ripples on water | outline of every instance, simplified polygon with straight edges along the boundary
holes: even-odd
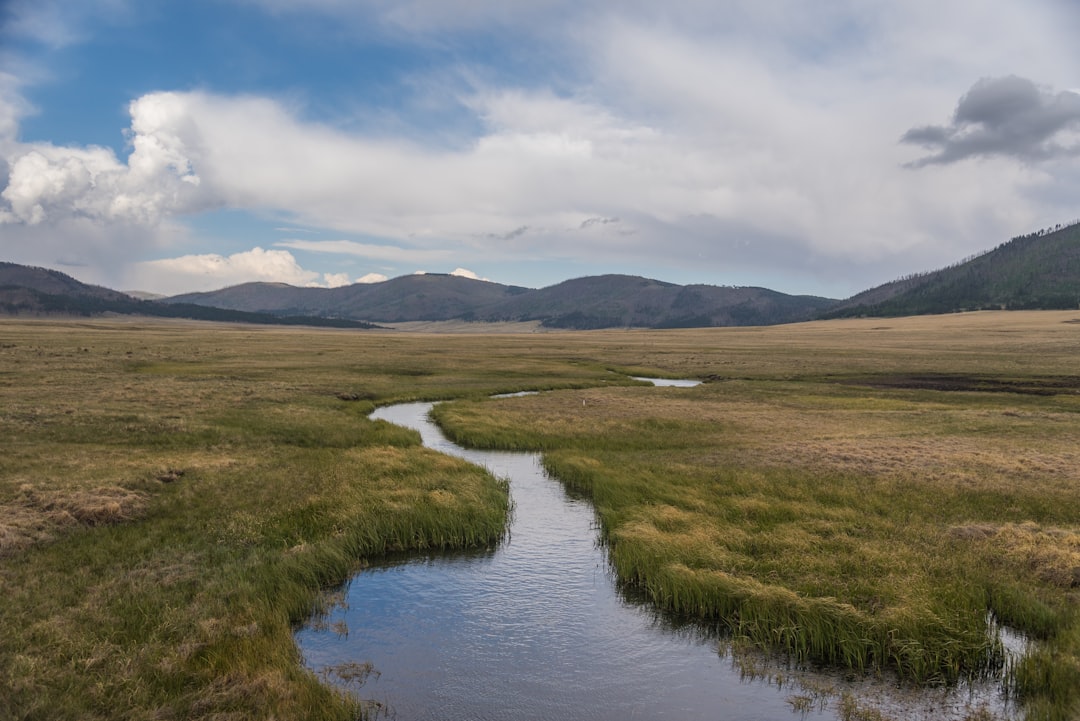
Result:
[[[432,404],[420,403],[379,408],[372,416],[419,430],[426,445],[487,467],[494,475],[509,479],[515,509],[509,537],[494,550],[405,558],[364,569],[345,586],[345,601],[320,624],[301,629],[296,636],[308,667],[317,670],[348,662],[371,663],[377,671],[360,690],[361,695],[385,705],[404,721],[444,719],[518,721],[537,719],[713,719],[742,720],[835,718],[837,702],[796,713],[790,700],[797,691],[758,681],[744,682],[731,660],[720,657],[717,637],[691,625],[675,631],[645,605],[629,601],[618,592],[603,549],[598,546],[594,511],[588,502],[571,497],[542,471],[538,454],[465,450],[449,442],[426,416]]]

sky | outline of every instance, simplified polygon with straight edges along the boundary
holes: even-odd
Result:
[[[420,273],[451,273],[535,289],[590,274],[623,273],[683,284],[762,286],[788,293],[843,298],[898,277],[950,265],[1022,234],[1080,218],[1080,2],[1056,0],[573,0],[0,0],[0,260],[57,269],[86,282],[169,295],[259,281],[330,287]]]

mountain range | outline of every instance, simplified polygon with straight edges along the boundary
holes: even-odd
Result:
[[[1017,237],[989,251],[937,271],[912,275],[872,288],[844,300],[786,294],[764,288],[674,284],[635,276],[605,275],[580,278],[537,290],[450,275],[432,274],[404,276],[375,284],[357,284],[336,288],[303,288],[277,283],[247,283],[215,291],[148,300],[98,286],[87,285],[57,271],[0,262],[0,313],[41,315],[121,313],[228,321],[365,327],[413,321],[462,321],[485,322],[535,321],[548,328],[587,329],[619,327],[659,328],[768,325],[846,316],[898,316],[986,309],[1080,308],[1080,221]]]
[[[989,309],[1068,309],[1080,307],[1080,220],[1070,224],[1060,225],[1017,237],[991,250],[940,270],[908,276],[860,293],[834,306],[823,317],[837,317],[862,315],[883,316],[915,315]]]
[[[761,288],[738,288],[702,285],[683,286],[635,276],[609,275],[580,278],[537,290],[449,275],[428,274],[403,276],[375,284],[358,284],[334,289],[290,287],[277,284],[251,283],[206,293],[185,294],[167,300],[239,310],[363,319],[379,323],[451,320],[489,322],[540,321],[545,327],[583,329],[615,327],[677,327],[776,324],[810,319],[836,304],[835,300],[810,296],[791,296]]]
[[[371,323],[342,319],[311,317],[293,317],[254,312],[248,312],[182,303],[165,303],[141,299],[131,295],[99,286],[85,284],[59,271],[4,262],[0,262],[0,315],[61,316],[94,316],[107,314],[151,316],[227,322],[240,322],[281,325],[307,325],[356,328],[375,328]]]

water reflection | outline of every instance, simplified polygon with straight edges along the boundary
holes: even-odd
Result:
[[[569,495],[543,472],[538,454],[464,450],[452,443],[426,418],[432,404],[420,403],[381,408],[372,416],[417,429],[426,445],[487,467],[495,475],[509,479],[515,510],[510,536],[494,550],[396,558],[360,572],[344,588],[344,601],[324,620],[299,631],[296,638],[309,667],[318,670],[346,662],[371,663],[377,671],[359,693],[391,708],[400,720],[487,719],[506,721],[559,718],[616,719],[643,718],[755,720],[837,718],[839,700],[825,696],[809,706],[796,704],[801,692],[776,681],[788,672],[774,668],[747,682],[746,667],[721,656],[716,636],[693,624],[679,624],[618,591],[605,554],[597,540],[595,512],[587,501]],[[908,709],[897,718],[927,718]],[[929,704],[942,718],[943,700]],[[949,703],[962,707],[965,701],[952,695]],[[822,676],[823,687],[836,681]]]
[[[792,710],[783,693],[743,683],[718,653],[716,642],[701,633],[670,634],[647,607],[626,600],[618,593],[604,553],[597,545],[594,512],[588,501],[572,498],[544,474],[537,454],[473,451],[454,446],[426,417],[431,404],[409,404],[381,409],[374,416],[419,430],[426,444],[486,466],[497,476],[510,478],[515,511],[509,538],[493,553],[456,553],[404,558],[364,570],[348,583],[344,601],[319,628],[302,629],[296,637],[309,666],[316,669],[349,661],[372,663],[380,674],[365,684],[362,694],[392,707],[400,719],[493,719],[514,720],[564,718],[790,719]]]
[[[701,381],[688,379],[671,379],[655,378],[632,376],[636,380],[649,382],[658,387],[694,387],[701,384]]]

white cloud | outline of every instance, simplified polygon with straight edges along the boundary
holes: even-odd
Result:
[[[20,119],[30,111],[30,104],[21,96],[19,79],[11,73],[0,71],[0,158],[5,157],[12,152],[10,148],[16,141]]]
[[[71,7],[56,0],[9,0],[4,9],[8,25],[6,29],[11,34],[29,38],[54,48],[59,48],[72,44],[79,37],[78,24],[71,16]]]
[[[154,93],[132,102],[133,153],[123,164],[109,150],[33,146],[15,160],[5,193],[7,221],[34,225],[76,216],[104,224],[122,222],[153,228],[162,219],[217,203],[247,209],[275,208],[304,224],[385,239],[384,244],[296,239],[276,241],[277,247],[428,266],[450,260],[554,258],[639,262],[660,263],[715,267],[718,275],[731,266],[805,269],[810,258],[846,271],[853,262],[883,261],[922,242],[939,253],[942,235],[965,238],[976,247],[958,247],[943,263],[1004,239],[1006,230],[973,241],[963,227],[974,213],[995,219],[1023,185],[1024,177],[1006,173],[990,179],[953,173],[914,180],[901,169],[903,149],[895,144],[906,120],[888,120],[884,110],[857,97],[844,99],[839,112],[830,113],[761,70],[746,89],[724,70],[728,55],[681,39],[644,36],[638,28],[610,39],[648,50],[635,76],[606,76],[630,101],[652,95],[665,111],[652,111],[649,125],[594,101],[514,90],[484,90],[469,99],[487,128],[472,147],[451,153],[356,136],[299,120],[282,104],[263,98],[230,98],[198,93]],[[619,223],[589,224],[597,218],[619,218]],[[940,205],[945,194],[954,198],[947,210]]]
[[[87,40],[93,35],[90,26],[103,24],[110,27],[124,26],[132,17],[134,12],[141,4],[129,0],[4,0],[0,28],[0,33],[6,36],[28,40],[54,50],[68,47]]]
[[[333,288],[345,286],[351,284],[351,283],[348,273],[325,273],[323,276],[323,282],[322,287]]]
[[[355,281],[358,283],[369,284],[383,282],[389,279],[387,275],[372,272],[374,273],[369,273],[362,276]]]
[[[459,267],[450,273],[449,275],[467,278],[475,280],[482,280],[490,282],[490,279],[486,278],[481,278],[476,272],[463,268]]]
[[[498,29],[508,45],[524,32],[538,53],[571,58],[550,77],[520,77],[515,85],[478,55],[458,71],[459,102],[478,129],[473,140],[448,148],[310,122],[299,107],[268,97],[187,92],[152,92],[131,102],[130,155],[122,159],[107,149],[17,143],[18,85],[0,75],[0,145],[9,175],[0,198],[0,222],[7,238],[40,238],[52,258],[69,251],[89,262],[129,262],[140,241],[163,253],[170,220],[217,206],[281,215],[281,232],[355,234],[372,242],[288,238],[273,243],[279,250],[185,257],[140,264],[141,272],[216,283],[272,278],[296,284],[348,282],[344,274],[301,269],[288,250],[342,255],[415,268],[532,259],[644,263],[662,277],[666,266],[713,272],[719,283],[736,267],[851,277],[856,287],[943,264],[1035,227],[1073,216],[1068,197],[1052,195],[1052,187],[1075,187],[1074,174],[1065,167],[1020,168],[1005,159],[909,172],[902,167],[914,154],[897,141],[906,129],[946,117],[957,96],[979,76],[1017,74],[1064,88],[1080,57],[1054,4],[996,4],[990,13],[976,0],[914,0],[904,3],[831,0],[823,3],[679,0],[666,3],[547,0],[523,2],[411,0],[318,0],[300,5],[282,0],[246,0],[284,16],[314,10],[343,20],[344,32],[380,33],[391,27],[404,48],[468,42],[475,32]]]
[[[344,274],[324,274],[320,283],[320,274],[301,267],[290,252],[282,250],[265,250],[259,246],[250,250],[226,256],[215,254],[189,255],[180,257],[142,262],[135,265],[128,278],[126,287],[142,289],[147,288],[169,295],[187,292],[212,290],[248,282],[278,282],[298,286],[311,286],[332,287],[348,284],[348,277]]]
[[[45,143],[15,145],[7,160],[10,167],[7,185],[0,194],[0,223],[35,225],[43,223],[59,223],[72,218],[82,218],[101,223],[133,223],[152,227],[174,214],[197,210],[204,206],[199,190],[200,178],[193,172],[190,160],[183,153],[183,142],[166,127],[162,127],[163,114],[144,98],[132,103],[131,153],[124,164],[111,149],[91,146],[85,148],[57,146]]]

